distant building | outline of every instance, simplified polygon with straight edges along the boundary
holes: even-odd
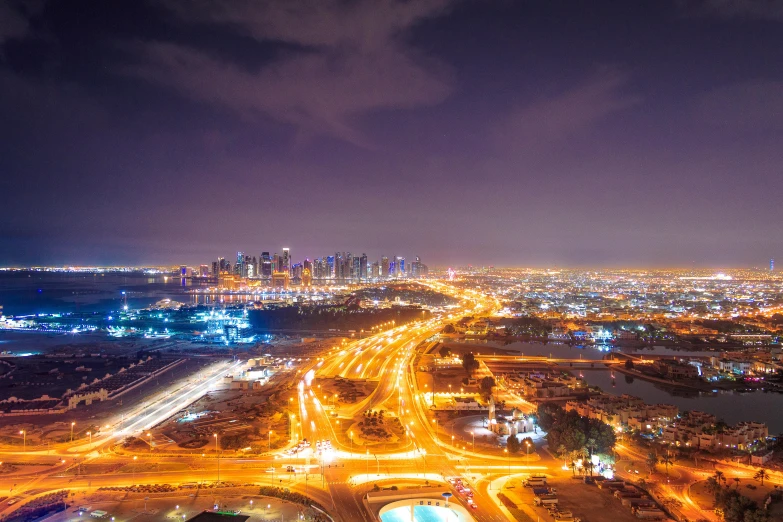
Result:
[[[273,272],[272,279],[271,283],[273,288],[287,290],[289,287],[290,281],[290,277],[288,273],[284,271],[282,272]]]

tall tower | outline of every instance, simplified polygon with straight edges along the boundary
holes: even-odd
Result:
[[[291,261],[290,250],[287,246],[283,248],[282,265],[280,271],[290,273],[291,269]]]
[[[360,260],[360,264],[359,269],[360,273],[359,276],[361,280],[368,280],[368,259],[366,253],[362,253]]]
[[[774,272],[774,258],[771,258],[770,261],[770,269],[769,267],[770,272]]]

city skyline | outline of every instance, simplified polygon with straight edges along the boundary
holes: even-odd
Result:
[[[0,265],[149,264],[192,262],[244,245],[281,244],[295,238],[298,251],[327,252],[340,243],[360,244],[365,252],[415,252],[434,266],[468,262],[499,266],[765,266],[783,242],[773,196],[779,193],[783,107],[780,71],[769,65],[782,62],[783,36],[779,4],[706,0],[575,4],[568,2],[488,2],[445,0],[362,2],[324,1],[312,10],[305,1],[217,3],[141,2],[27,2],[14,0],[0,5],[0,236]]]

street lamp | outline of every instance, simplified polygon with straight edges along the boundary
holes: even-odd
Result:
[[[508,464],[508,472],[509,476],[511,475],[510,466],[510,453],[506,447],[503,452],[507,454]]]
[[[135,485],[135,481],[136,467],[137,456],[134,456],[133,459],[133,485]]]
[[[71,428],[70,441],[73,442],[73,435],[75,423],[76,422],[72,422],[71,424]]]
[[[22,436],[23,434],[23,451],[27,452],[26,451],[26,431],[24,430],[22,430],[19,432]]]
[[[152,434],[150,433],[147,434],[149,440],[148,443],[150,451],[150,452],[152,451],[152,447],[151,442]]]
[[[87,433],[89,437],[89,443],[91,446],[92,439],[92,435],[91,431],[89,432],[87,432]]]
[[[472,450],[475,454],[475,431],[471,431],[472,439]]]
[[[529,465],[529,457],[530,445],[531,447],[530,441],[526,440],[525,439],[526,451],[526,461]]]
[[[217,481],[219,485],[220,479],[220,453],[218,449],[218,434],[216,433],[212,435],[215,439],[215,445],[217,457]]]
[[[350,435],[351,449],[351,454],[353,454],[353,431],[350,431]]]
[[[268,433],[268,451],[272,452],[271,451],[271,434],[273,433],[271,429]]]

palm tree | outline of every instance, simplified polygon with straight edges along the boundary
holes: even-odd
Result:
[[[564,465],[566,465],[567,454],[567,450],[564,445],[563,446],[562,444],[558,446],[556,454],[558,458],[562,458],[564,462]]]
[[[667,452],[664,456],[660,458],[660,463],[665,465],[667,477],[669,473],[668,469],[670,465],[673,465],[673,462],[670,456]]]
[[[732,480],[734,480],[736,484],[735,489],[738,489],[741,479],[738,477],[736,477]]]
[[[656,467],[658,463],[658,457],[656,453],[651,451],[648,455],[647,460],[646,462],[651,474],[655,472]]]
[[[725,482],[726,480],[722,471],[716,471],[715,474],[715,479],[719,486],[721,482]]]
[[[766,470],[762,468],[757,472],[756,473],[753,478],[756,479],[760,480],[762,487],[764,484],[764,480],[770,477]]]

